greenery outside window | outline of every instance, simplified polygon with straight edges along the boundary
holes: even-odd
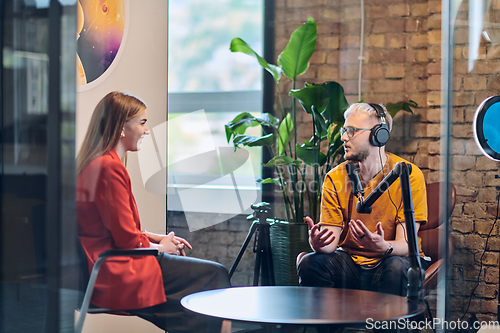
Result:
[[[260,201],[260,189],[255,180],[261,177],[261,148],[248,148],[248,154],[235,154],[241,156],[241,161],[235,160],[232,146],[227,143],[224,125],[241,112],[249,112],[258,116],[262,111],[262,74],[257,63],[242,54],[237,55],[229,51],[230,40],[236,35],[248,41],[257,50],[261,53],[263,42],[263,0],[218,0],[209,2],[200,0],[173,0],[169,2],[168,63],[168,209],[180,211],[218,212],[209,201],[201,200],[191,208],[186,205],[179,194],[188,189],[220,202],[229,201],[237,187],[240,193],[254,192],[258,194],[250,203],[243,193],[240,202],[239,213],[246,211],[253,202]],[[231,177],[223,177],[230,171]],[[226,170],[229,162],[231,170]],[[231,146],[231,154],[227,151]]]

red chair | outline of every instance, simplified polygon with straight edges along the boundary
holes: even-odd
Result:
[[[426,256],[431,257],[431,266],[425,272],[425,276],[423,286],[426,295],[437,286],[439,271],[444,264],[444,258],[439,246],[441,225],[444,221],[445,216],[440,213],[440,182],[426,184],[427,195],[428,217],[428,222],[424,225],[420,226],[418,234],[422,241],[422,248]],[[454,185],[450,183],[450,205],[446,216],[450,216],[454,208],[456,201],[456,189]],[[303,256],[308,252],[302,252],[297,257],[296,262],[297,268]],[[453,248],[450,238],[449,243],[449,253],[451,253]]]

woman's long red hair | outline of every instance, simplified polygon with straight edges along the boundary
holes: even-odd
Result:
[[[131,119],[145,111],[147,105],[137,97],[120,92],[115,91],[109,93],[99,102],[95,108],[90,121],[89,126],[80,150],[77,156],[77,175],[95,158],[113,150],[117,146],[126,121]]]

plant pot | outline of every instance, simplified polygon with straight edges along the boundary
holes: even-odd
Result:
[[[296,257],[301,252],[311,252],[308,240],[308,225],[305,223],[289,223],[285,221],[276,221],[270,228],[270,239],[272,251],[272,255],[275,278],[275,282],[277,286],[295,286],[299,285],[296,267]]]

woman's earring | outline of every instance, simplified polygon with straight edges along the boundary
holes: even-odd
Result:
[[[125,134],[122,130],[121,134],[121,138],[124,138],[125,136]]]

